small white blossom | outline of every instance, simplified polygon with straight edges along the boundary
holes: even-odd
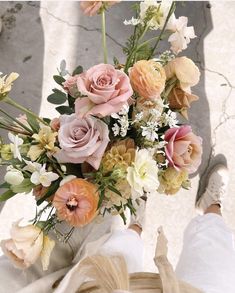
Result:
[[[177,127],[177,124],[178,122],[176,113],[171,111],[170,109],[167,113],[163,113],[162,117],[161,118],[162,126],[167,126],[168,124],[171,128],[173,127]]]
[[[158,124],[155,122],[147,122],[147,126],[141,126],[142,130],[142,136],[144,136],[147,140],[152,141],[154,141],[158,139],[158,132],[157,134],[158,128]]]
[[[57,180],[59,177],[59,175],[55,173],[51,172],[47,172],[46,169],[46,165],[44,164],[41,168],[40,170],[37,170],[32,174],[30,179],[33,184],[37,185],[42,184],[42,186],[47,187],[49,187],[53,181]]]
[[[123,137],[125,137],[129,128],[129,117],[128,119],[129,106],[125,105],[117,115],[117,113],[113,113],[112,112],[111,117],[117,120],[117,123],[114,124],[112,128],[112,130],[114,134],[114,136],[120,135]]]
[[[114,136],[115,136],[119,135],[120,131],[120,128],[117,123],[115,123],[112,128],[112,130],[114,134]]]
[[[135,118],[133,122],[133,123],[140,122],[143,118],[144,115],[143,112],[138,112],[140,113],[135,114]]]
[[[166,20],[167,16],[169,12],[172,1],[161,1],[160,3],[156,0],[145,0],[140,3],[140,18],[143,24],[144,23],[145,23],[147,18],[149,27],[153,30],[162,29]],[[173,15],[169,19],[168,23],[171,23],[171,19]]]
[[[33,162],[25,160],[23,161],[26,163],[26,167],[25,165],[24,170],[29,172],[32,173],[36,171],[38,171],[42,168],[42,164],[35,162]]]
[[[14,158],[18,158],[21,162],[22,160],[21,154],[19,148],[23,143],[24,142],[22,138],[21,138],[17,135],[13,135],[13,134],[9,132],[8,135],[9,140],[13,143],[10,143],[11,151],[13,154]]]
[[[139,24],[141,22],[140,19],[138,19],[133,17],[129,20],[125,20],[124,22],[124,25],[131,25],[135,26]]]

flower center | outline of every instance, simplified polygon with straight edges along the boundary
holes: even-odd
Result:
[[[105,74],[103,75],[101,75],[97,81],[97,84],[102,87],[108,85],[110,85],[112,83],[112,79],[109,75]]]
[[[83,138],[85,134],[85,131],[81,128],[75,128],[74,130],[73,128],[73,133],[74,139],[79,140]]]
[[[76,209],[78,206],[78,202],[76,198],[74,197],[71,198],[67,201],[66,206],[70,211],[72,211],[76,210]]]

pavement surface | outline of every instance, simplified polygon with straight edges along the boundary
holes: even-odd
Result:
[[[176,265],[182,246],[183,231],[191,219],[196,215],[194,207],[195,201],[200,194],[204,187],[204,180],[209,168],[217,162],[226,161],[226,157],[231,177],[228,196],[225,201],[224,208],[224,217],[229,226],[235,230],[235,167],[235,154],[234,150],[235,142],[234,130],[235,126],[235,41],[234,19],[235,7],[235,2],[228,1],[196,2],[187,1],[183,3],[178,2],[176,15],[184,15],[189,17],[189,24],[194,26],[197,37],[183,53],[194,60],[201,69],[201,81],[193,90],[201,99],[193,105],[189,114],[189,119],[194,131],[203,138],[203,160],[198,172],[192,176],[192,187],[190,191],[181,190],[176,196],[169,197],[157,194],[152,195],[148,201],[146,223],[143,235],[146,249],[145,254],[145,267],[147,271],[156,271],[155,265],[152,260],[155,248],[157,227],[163,225],[169,241],[169,259]],[[100,21],[98,16],[91,18],[82,16],[79,10],[79,2],[48,2],[0,2],[0,18],[2,22],[2,31],[0,35],[0,71],[5,73],[14,71],[19,72],[21,77],[15,84],[12,96],[26,106],[39,113],[43,116],[53,117],[57,114],[45,100],[55,85],[52,77],[63,58],[67,61],[68,68],[72,70],[76,66],[80,64],[87,68],[102,61]],[[131,19],[132,13],[131,6],[134,2],[124,1],[112,8],[112,13],[107,14],[107,27],[109,54],[109,63],[114,55],[123,61],[122,47],[130,33],[132,28],[122,25],[123,19]],[[25,215],[28,220],[33,217],[35,209],[33,196],[29,195],[18,195],[4,205],[0,214],[0,240],[8,236],[11,223]],[[6,108],[13,113],[11,108]],[[0,175],[3,176],[3,168]]]

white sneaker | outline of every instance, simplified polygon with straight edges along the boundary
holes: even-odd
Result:
[[[217,204],[221,206],[222,208],[222,204],[227,192],[228,185],[229,179],[229,174],[228,169],[225,165],[221,164],[217,164],[211,171],[208,175],[208,181],[207,186],[205,191],[201,196],[196,204],[196,208],[199,212],[204,213],[207,209],[207,208],[213,204]]]

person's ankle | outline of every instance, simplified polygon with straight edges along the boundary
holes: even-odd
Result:
[[[221,209],[221,208],[220,204],[213,204],[209,206],[206,210],[204,214],[214,213],[215,214],[222,216]]]

